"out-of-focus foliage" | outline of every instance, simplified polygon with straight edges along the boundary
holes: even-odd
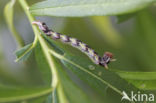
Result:
[[[9,28],[13,35],[13,38],[14,36],[16,40],[17,38],[17,41],[20,47],[24,46],[24,42],[17,32],[15,28],[14,27],[13,22],[13,18],[14,14],[13,16],[14,12],[14,5],[16,1],[14,0],[11,1],[5,6],[4,11],[5,18]]]
[[[99,55],[103,55],[104,51],[109,51],[113,53],[117,61],[109,63],[109,70],[93,63],[88,57],[78,50],[58,40],[52,40],[35,26],[32,26],[35,36],[34,41],[18,49],[16,53],[12,53],[12,55],[16,55],[16,61],[23,61],[18,64],[16,62],[16,67],[12,66],[6,57],[6,48],[15,48],[17,47],[7,46],[4,42],[10,40],[3,35],[10,35],[7,28],[0,28],[0,39],[2,42],[0,46],[4,46],[0,50],[0,103],[12,103],[16,102],[29,103],[105,103],[120,103],[124,90],[129,96],[131,91],[145,93],[151,93],[155,94],[156,86],[155,70],[156,66],[156,45],[155,37],[156,31],[156,14],[154,5],[155,0],[90,0],[70,0],[66,1],[62,0],[48,0],[41,2],[34,0],[29,2],[28,4],[33,6],[28,7],[26,0],[14,0],[8,1],[2,0],[0,3],[1,10],[5,11],[5,16],[0,13],[0,23],[1,27],[4,26],[4,17],[7,21],[8,28],[16,35],[12,35],[18,45],[26,39],[20,34],[23,34],[25,29],[26,34],[34,35],[30,26],[32,21],[35,21],[34,16],[41,15],[56,16],[55,18],[51,17],[47,18],[43,17],[37,19],[48,21],[47,24],[51,29],[51,22],[54,21],[58,24],[62,25],[53,27],[55,32],[60,32],[69,36],[77,38],[92,47]],[[25,28],[24,24],[30,22],[29,28]],[[60,16],[64,18],[64,22],[60,24]],[[22,27],[15,25],[17,22],[22,24]],[[15,33],[15,27],[19,33]],[[109,17],[107,15],[115,15]],[[21,19],[17,21],[17,17]],[[114,22],[116,18],[118,22]],[[62,31],[56,31],[55,29],[60,30]],[[16,37],[22,38],[20,40]],[[129,101],[125,101],[124,102],[129,103]],[[5,10],[3,9],[6,4]],[[35,5],[34,2],[38,2]],[[100,16],[105,15],[107,16]],[[75,18],[80,17],[82,18]]]

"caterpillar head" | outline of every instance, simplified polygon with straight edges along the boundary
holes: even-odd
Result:
[[[105,52],[102,58],[101,59],[100,65],[104,66],[107,70],[108,68],[107,64],[108,64],[112,61],[116,61],[116,59],[113,59],[113,54],[109,52]]]

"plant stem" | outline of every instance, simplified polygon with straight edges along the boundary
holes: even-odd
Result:
[[[57,68],[58,70],[56,63],[54,62],[56,62],[54,57],[53,57],[49,51],[50,50],[52,49],[50,48],[49,48],[46,42],[42,36],[38,34],[41,34],[39,30],[36,26],[32,25],[33,30],[35,34],[35,39],[33,43],[33,45],[36,45],[38,41],[39,41],[39,42],[41,45],[41,47],[46,58],[52,73],[52,80],[51,85],[53,88],[54,91],[57,86],[62,87],[60,83],[58,86],[59,76],[57,72]],[[30,23],[31,23],[36,20],[34,18],[29,11],[29,7],[25,0],[19,0],[19,1],[25,12],[28,17]],[[58,88],[57,89],[62,93],[59,93],[59,95],[62,101],[64,101],[64,102],[65,103],[67,103],[69,102],[65,102],[66,101],[67,101],[65,97],[65,95],[62,89]],[[54,97],[53,100],[51,101],[55,101],[54,99],[55,99]]]
[[[37,43],[37,41],[39,41],[41,45],[43,51],[49,65],[52,73],[52,79],[51,86],[54,88],[56,88],[58,80],[57,71],[55,65],[53,61],[54,61],[54,59],[48,51],[49,47],[47,45],[45,41],[42,37],[41,35],[37,35],[41,33],[40,32],[36,26],[32,25],[31,25],[33,29],[35,35],[35,39],[33,44],[36,45]],[[34,18],[29,11],[29,7],[26,1],[24,0],[19,0],[19,2],[24,10],[24,11],[26,14],[29,20],[30,24],[34,21],[36,20]]]

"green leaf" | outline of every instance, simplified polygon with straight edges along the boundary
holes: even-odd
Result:
[[[9,28],[13,35],[13,36],[18,43],[18,44],[20,47],[24,46],[24,42],[22,38],[18,33],[15,28],[13,22],[13,17],[14,11],[13,13],[14,9],[14,5],[16,1],[17,0],[11,0],[5,7],[4,9],[4,13],[7,24]]]
[[[122,91],[127,91],[129,94],[131,90],[136,91],[137,91],[137,89],[133,87],[133,86],[129,84],[121,78],[114,73],[107,70],[102,67],[98,66],[94,64],[89,60],[84,58],[79,55],[80,56],[66,54],[65,56],[62,56],[56,53],[51,51],[52,54],[58,58],[62,60],[62,62],[66,67],[68,69],[73,71],[81,80],[85,81],[85,83],[89,84],[89,85],[92,89],[96,91],[102,96],[105,98],[107,97],[105,96],[111,97],[113,91],[114,100],[112,101],[116,101],[120,102],[120,99],[122,95]],[[78,54],[77,52],[76,54]]]
[[[129,72],[119,71],[115,71],[119,76],[125,79],[138,88],[144,90],[156,90],[156,72]]]
[[[52,56],[53,60],[53,63],[57,69],[58,81],[59,82],[56,88],[57,96],[59,97],[57,97],[59,102],[62,103],[67,103],[67,100],[70,103],[80,103],[84,102],[87,103],[91,103],[87,101],[89,101],[89,100],[83,91],[71,81],[64,70],[64,68],[58,59],[57,59]],[[47,72],[51,69],[48,67],[47,66],[47,61],[45,57],[44,58],[44,53],[43,53],[41,48],[39,44],[38,45],[36,48],[36,53],[39,53],[36,55],[36,59],[40,59],[38,60],[37,61],[39,65],[40,66],[44,67],[44,72],[42,69],[41,71],[45,80],[46,80],[46,85],[52,84],[51,83],[51,75],[50,71],[49,73]],[[52,97],[52,100],[55,101],[56,101],[56,97]],[[74,94],[73,96],[73,92],[74,90]],[[76,97],[80,96],[79,97],[79,98]],[[44,77],[45,76],[47,77]]]
[[[34,45],[33,44],[29,44],[25,46],[17,51],[16,51],[15,55],[16,53],[16,62],[22,62],[28,59],[28,58],[32,52],[32,50],[34,47]]]
[[[67,75],[64,68],[60,66],[59,68],[59,65],[62,63],[58,62],[59,63],[58,65],[58,71],[60,79],[60,84],[62,85],[62,89],[64,90],[65,93],[68,98],[68,99],[70,102],[71,103],[84,103],[82,102],[87,103],[92,103],[90,98],[90,101],[89,99],[85,92],[79,87],[74,83],[72,81]],[[58,94],[59,94],[59,90],[58,90]],[[61,88],[57,88],[60,89],[61,89]],[[74,96],[73,94],[74,91]],[[80,98],[77,98],[78,97]]]
[[[45,54],[44,56],[43,51],[39,43],[38,43],[36,47],[35,48],[35,56],[37,64],[38,69],[39,68],[42,75],[43,80],[44,80],[46,85],[50,86],[52,80],[51,71],[49,66],[47,62],[46,61]]]
[[[2,103],[11,102],[11,103],[19,101],[25,101],[31,99],[33,99],[47,95],[52,92],[52,88],[19,88],[21,87],[15,88],[6,88],[0,87],[0,102]]]
[[[115,15],[127,13],[136,11],[144,8],[155,1],[156,0],[72,0],[68,1],[60,0],[49,0],[41,2],[40,2],[34,5],[30,8],[31,13],[35,15],[41,15],[56,16],[73,17],[91,16],[98,15],[98,16],[107,15]]]

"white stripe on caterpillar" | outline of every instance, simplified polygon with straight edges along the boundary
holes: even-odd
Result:
[[[91,60],[96,64],[103,66],[107,69],[108,68],[107,64],[111,61],[115,61],[116,60],[111,58],[113,58],[113,54],[109,52],[105,52],[103,56],[104,57],[101,57],[92,49],[88,47],[89,46],[79,40],[75,38],[69,37],[69,36],[58,33],[55,32],[49,29],[47,25],[43,22],[38,21],[34,21],[34,22],[31,23],[34,24],[38,25],[39,29],[45,33],[45,34],[53,39],[59,39],[63,42],[67,42],[71,44],[74,48],[75,47],[79,49],[83,52],[88,55]]]

